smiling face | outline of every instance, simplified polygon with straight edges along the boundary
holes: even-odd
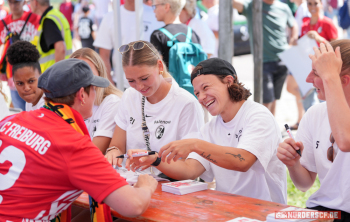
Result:
[[[316,89],[317,95],[320,100],[326,100],[324,88],[322,79],[319,77],[313,65],[312,68],[312,69],[308,76],[307,75],[306,82],[310,83],[314,84],[313,85]]]
[[[228,88],[227,89],[228,84],[221,81],[217,76],[208,74],[206,75],[200,75],[193,79],[194,92],[197,97],[200,104],[204,106],[210,113],[210,114],[214,116],[223,114],[228,104],[232,102],[229,95]],[[231,76],[226,76],[228,82],[230,78],[234,78]]]
[[[38,79],[40,75],[38,70],[31,67],[25,67],[21,68],[18,68],[14,73],[13,77],[16,88],[21,98],[27,102],[28,103],[32,103],[34,106],[39,101],[42,95],[42,91],[38,86]]]
[[[307,0],[307,4],[308,8],[309,11],[312,16],[318,16],[320,12],[322,9],[322,4],[321,0]]]
[[[159,75],[160,71],[158,66],[138,65],[134,66],[127,66],[123,67],[125,74],[126,78],[131,86],[139,92],[145,97],[149,97],[153,96],[158,89],[161,83],[161,79]]]

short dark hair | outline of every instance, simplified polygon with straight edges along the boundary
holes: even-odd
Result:
[[[38,70],[39,74],[41,74],[41,68],[39,62],[40,55],[38,51],[34,45],[27,41],[23,41],[19,40],[11,45],[6,52],[7,60],[13,67],[12,68],[12,75],[14,76],[15,71],[18,69],[25,67],[31,67],[35,70]]]
[[[82,9],[83,12],[85,13],[89,11],[91,9],[87,6],[84,6]]]
[[[77,92],[76,92],[67,96],[56,98],[52,98],[44,97],[45,101],[47,102],[60,103],[65,104],[69,106],[72,106],[74,104],[74,100]],[[84,87],[84,91],[89,95],[90,91],[91,85]],[[42,90],[45,92],[45,89]]]

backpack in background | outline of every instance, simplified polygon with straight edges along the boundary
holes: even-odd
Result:
[[[177,33],[176,35],[172,35],[169,31],[164,28],[158,29],[162,32],[171,40],[167,42],[168,47],[171,47],[169,51],[169,72],[180,86],[189,92],[194,95],[194,91],[193,87],[191,83],[191,73],[197,64],[202,61],[207,59],[207,54],[203,50],[200,44],[192,42],[192,30],[189,26],[187,35],[183,33]],[[175,38],[179,35],[185,35],[186,37],[186,42],[180,42]]]
[[[345,0],[343,6],[339,8],[339,25],[342,29],[346,29],[350,27],[350,19],[348,7],[348,0]]]

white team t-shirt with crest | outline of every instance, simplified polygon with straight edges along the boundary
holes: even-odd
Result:
[[[336,140],[333,146],[334,147],[336,155],[332,164],[327,158],[327,150],[332,144],[330,140],[331,129],[329,121],[326,102],[324,102],[313,106],[308,110],[301,120],[296,137],[296,141],[302,141],[304,148],[300,161],[301,165],[311,172],[317,173],[321,184],[319,189],[309,197],[306,203],[307,207],[323,206],[332,209],[341,210],[350,213],[350,185],[349,180],[350,156],[350,152],[342,152],[339,148]]]
[[[155,104],[150,104],[146,98],[144,112],[147,126],[150,132],[150,148],[154,151],[158,151],[165,145],[173,141],[179,140],[188,134],[194,132],[198,132],[204,124],[203,110],[199,103],[193,95],[181,88],[179,86],[172,78],[165,78],[166,81],[172,84],[171,88],[167,96],[162,100]],[[142,149],[147,150],[146,144],[141,126],[142,122],[142,108],[141,104],[142,100],[142,94],[130,87],[123,94],[115,120],[116,124],[122,129],[126,131],[126,150],[133,149]]]
[[[269,110],[262,105],[248,99],[242,106],[234,118],[230,122],[224,123],[220,115],[215,117],[201,129],[200,135],[193,135],[193,136],[211,143],[223,146],[233,147],[243,149],[251,153],[257,157],[257,160],[247,172],[241,172],[225,169],[214,164],[205,159],[197,153],[191,153],[188,158],[196,159],[204,166],[206,170],[200,177],[207,181],[212,181],[215,176],[216,182],[216,190],[239,195],[286,204],[287,198],[287,188],[286,169],[283,163],[277,158],[276,154],[278,146],[282,139],[280,131],[275,119]]]
[[[91,141],[94,137],[101,136],[111,138],[112,138],[115,128],[116,125],[114,119],[115,116],[118,108],[119,103],[121,100],[117,95],[111,94],[104,98],[104,99],[100,105],[98,106],[94,105],[93,110],[93,114],[89,119],[85,120],[85,123],[89,132],[91,139]]]

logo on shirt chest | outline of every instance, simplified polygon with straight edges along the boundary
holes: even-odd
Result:
[[[238,141],[239,142],[241,135],[242,137],[243,128],[240,130],[239,131],[236,135],[235,133],[235,135]]]
[[[319,146],[319,141],[316,141],[316,150]]]
[[[136,121],[135,120],[133,117],[130,117],[130,124],[132,124]]]
[[[155,133],[155,137],[158,139],[161,139],[164,134],[165,128],[163,125],[159,125],[161,126],[158,126]]]

